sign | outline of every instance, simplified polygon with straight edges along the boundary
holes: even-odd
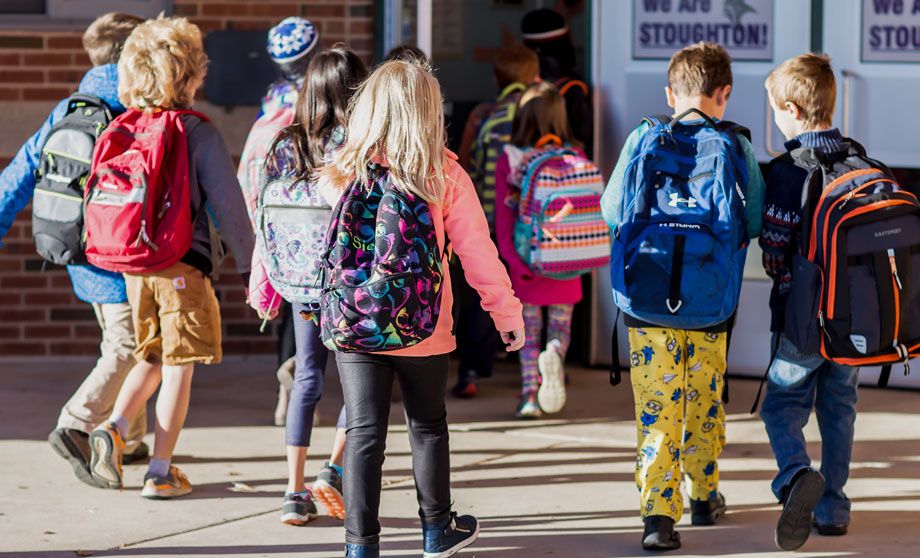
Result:
[[[633,59],[668,59],[677,51],[688,45],[702,41],[721,43],[729,52],[734,60],[757,61],[773,61],[773,0],[633,0]]]
[[[867,62],[920,62],[920,0],[863,0],[861,37],[862,43],[862,61]]]

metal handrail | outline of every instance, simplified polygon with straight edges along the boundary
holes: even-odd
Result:
[[[785,152],[774,150],[773,147],[773,121],[772,114],[773,110],[769,100],[769,96],[766,96],[765,125],[765,150],[768,154],[770,156],[775,158],[781,156]]]

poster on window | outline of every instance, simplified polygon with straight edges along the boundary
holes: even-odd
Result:
[[[678,50],[688,45],[702,41],[717,42],[726,47],[734,60],[747,61],[773,61],[773,0],[633,0],[633,58],[638,60],[647,59],[668,59]]]
[[[862,0],[862,24],[861,28],[862,46],[862,61],[867,62],[920,62],[920,0]]]

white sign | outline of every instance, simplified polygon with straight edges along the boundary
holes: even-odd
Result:
[[[633,0],[633,59],[666,59],[685,46],[702,41],[722,43],[735,60],[758,61],[773,61],[773,0]]]
[[[862,61],[867,62],[920,62],[920,0],[863,0],[862,19]]]

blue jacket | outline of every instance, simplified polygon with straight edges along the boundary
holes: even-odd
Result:
[[[12,225],[17,214],[31,202],[36,183],[35,172],[39,165],[41,150],[54,124],[65,115],[67,101],[63,100],[54,109],[39,130],[32,135],[20,149],[7,168],[0,173],[0,247],[2,247],[2,239]],[[124,280],[121,274],[109,272],[88,266],[67,266],[76,296],[82,301],[90,303],[126,303],[127,299]],[[93,68],[86,73],[77,91],[98,96],[116,113],[125,112],[124,108],[118,99],[117,65],[111,64]]]

